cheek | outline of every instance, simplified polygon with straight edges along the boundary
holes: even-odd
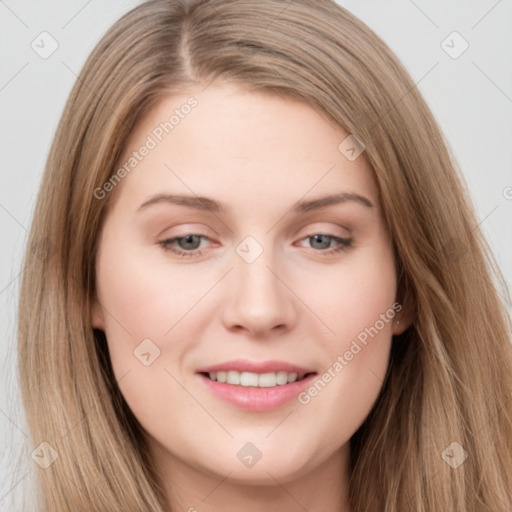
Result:
[[[123,252],[122,245],[106,245],[98,261],[97,272],[98,292],[103,309],[105,329],[112,363],[117,377],[121,376],[140,362],[136,359],[138,351],[151,352],[151,356],[160,353],[154,364],[163,365],[163,360],[171,357],[178,361],[182,354],[191,348],[199,337],[192,335],[203,328],[204,317],[195,313],[201,309],[198,304],[211,286],[208,276],[202,273],[199,280],[185,265],[176,267],[176,271],[170,272],[166,263],[148,264],[147,250],[132,249]],[[185,325],[189,336],[182,337],[179,346],[173,346],[173,350],[168,350],[177,333],[181,333]]]
[[[383,243],[379,246],[360,250],[356,255],[350,256],[337,268],[324,270],[325,274],[316,276],[312,279],[303,279],[302,288],[306,301],[315,315],[320,318],[331,335],[323,338],[328,341],[330,352],[344,349],[351,340],[378,322],[378,331],[382,331],[383,337],[389,337],[392,329],[391,321],[386,321],[382,325],[381,316],[393,306],[396,294],[396,275],[393,254],[388,244]],[[389,311],[386,317],[394,316],[394,311]]]
[[[181,387],[182,377],[176,369],[181,367],[186,356],[201,339],[200,334],[205,328],[200,299],[211,286],[210,280],[202,272],[200,280],[182,265],[172,272],[166,264],[154,265],[148,264],[148,255],[133,248],[126,252],[120,246],[106,245],[102,257],[98,260],[97,273],[98,289],[104,311],[106,334],[111,362],[118,385],[130,409],[145,428],[150,431],[165,418],[174,417],[173,422],[188,409],[193,409],[195,404]],[[164,412],[172,401],[176,417],[169,411]]]
[[[201,272],[198,279],[198,272],[183,265],[179,265],[171,272],[164,258],[159,258],[157,262],[151,261],[158,249],[150,248],[137,249],[131,248],[125,252],[130,256],[123,256],[123,250],[106,247],[104,254],[98,263],[98,286],[103,307],[106,311],[106,323],[118,323],[134,336],[146,336],[150,335],[161,337],[182,317],[187,313],[208,289],[209,281],[205,272]]]

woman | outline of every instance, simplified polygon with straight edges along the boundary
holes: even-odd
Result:
[[[19,359],[25,406],[40,474],[44,510],[258,511],[263,509],[361,511],[506,511],[512,506],[512,445],[510,322],[491,281],[495,267],[437,125],[411,79],[384,42],[334,1],[256,2],[213,0],[174,1],[152,0],[132,10],[113,26],[89,57],[69,98],[48,160],[31,231],[20,298]],[[41,239],[50,249],[40,254]]]

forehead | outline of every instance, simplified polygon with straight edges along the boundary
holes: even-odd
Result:
[[[301,197],[341,191],[363,193],[378,203],[377,192],[370,167],[362,154],[353,161],[344,154],[348,133],[307,104],[292,99],[266,93],[249,92],[232,84],[212,84],[204,90],[198,87],[184,93],[169,95],[163,98],[136,125],[127,143],[121,162],[129,171],[116,192],[133,201],[145,195],[161,192],[185,193],[207,196],[223,196],[227,201],[260,202],[262,197],[278,202],[295,201]]]

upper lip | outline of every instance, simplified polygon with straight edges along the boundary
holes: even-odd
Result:
[[[221,371],[233,371],[258,373],[258,374],[274,372],[285,371],[289,373],[296,373],[301,374],[314,373],[314,371],[298,365],[283,361],[274,360],[258,362],[242,359],[237,359],[198,369],[196,373],[211,373]]]

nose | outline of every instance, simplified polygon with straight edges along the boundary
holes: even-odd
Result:
[[[296,323],[297,313],[294,293],[291,291],[294,283],[288,283],[283,271],[283,265],[278,266],[270,251],[265,249],[256,261],[249,263],[235,253],[234,258],[234,268],[226,285],[227,287],[226,294],[228,298],[223,309],[222,318],[225,327],[231,331],[245,331],[255,337],[266,337],[278,332],[289,330]]]

